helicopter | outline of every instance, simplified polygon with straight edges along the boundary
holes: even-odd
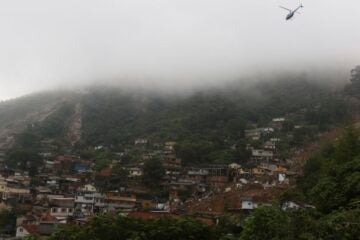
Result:
[[[289,13],[286,17],[286,20],[290,20],[300,8],[303,8],[303,6],[301,3],[299,7],[298,7],[294,10],[289,9],[282,6],[279,7],[283,9],[284,9],[288,11],[289,11]]]

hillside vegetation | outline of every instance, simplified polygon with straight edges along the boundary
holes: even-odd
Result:
[[[66,145],[71,149],[83,152],[90,147],[102,145],[117,151],[132,150],[135,139],[144,138],[150,142],[150,149],[153,144],[162,144],[167,141],[177,141],[176,150],[179,157],[183,159],[183,165],[194,164],[243,162],[249,159],[243,130],[258,127],[265,127],[274,117],[287,117],[287,123],[283,131],[293,130],[295,124],[302,124],[302,129],[294,131],[294,136],[283,136],[287,138],[283,143],[283,149],[289,149],[293,146],[298,146],[307,141],[310,136],[314,137],[320,132],[342,123],[347,116],[347,108],[344,99],[340,93],[335,93],[327,86],[301,78],[256,83],[245,88],[236,83],[227,88],[196,92],[188,96],[171,96],[141,92],[126,92],[120,89],[107,87],[92,89],[86,94],[69,92],[47,93],[27,97],[0,104],[0,125],[40,109],[48,104],[57,103],[61,104],[54,113],[42,121],[31,125],[22,133],[17,135],[15,144],[10,152],[9,159],[10,166],[29,166],[20,159],[25,159],[27,154],[20,158],[18,152],[32,153],[28,159],[39,159],[33,155],[40,152],[40,141],[52,139],[56,140],[59,153],[66,151]],[[65,137],[68,130],[68,123],[73,113],[75,104],[80,104],[82,117],[81,139],[73,149]],[[137,157],[136,152],[129,152],[133,159]]]
[[[192,163],[227,163],[241,160],[246,158],[244,139],[244,130],[255,127],[265,127],[275,117],[287,117],[286,131],[293,129],[295,123],[306,126],[294,136],[292,145],[297,145],[305,140],[304,135],[314,135],[342,122],[345,118],[347,113],[346,105],[341,95],[318,83],[313,83],[305,79],[285,79],[272,82],[258,83],[244,89],[238,84],[228,88],[194,93],[187,97],[175,97],[138,94],[131,94],[115,89],[92,90],[89,94],[83,96],[83,113],[82,146],[93,146],[100,145],[111,146],[116,149],[122,150],[132,145],[137,138],[146,138],[152,143],[162,143],[168,141],[177,141],[177,152],[183,160],[192,159]],[[235,145],[239,147],[235,151],[230,148]]]
[[[61,100],[65,96],[63,92],[46,92],[42,93],[34,94],[22,97],[17,99],[0,102],[0,128],[16,120],[23,119],[29,114],[32,114],[42,110],[51,104],[55,104]]]

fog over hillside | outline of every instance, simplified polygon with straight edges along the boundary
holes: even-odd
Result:
[[[360,18],[360,1],[350,0],[344,2],[332,0],[302,1],[305,7],[293,21],[285,21],[286,12],[277,6],[282,5],[294,9],[300,2],[296,0],[274,0],[264,1],[242,0],[196,0],[161,0],[149,1],[143,0],[103,1],[97,0],[57,1],[35,0],[15,0],[0,2],[0,27],[2,31],[0,42],[0,99],[6,99],[41,90],[59,87],[73,88],[84,85],[109,83],[134,88],[154,89],[183,91],[196,88],[222,85],[226,82],[241,79],[252,81],[259,78],[266,79],[276,73],[308,74],[310,79],[322,78],[329,81],[328,75],[334,79],[347,80],[350,69],[360,63],[360,32],[356,31]]]

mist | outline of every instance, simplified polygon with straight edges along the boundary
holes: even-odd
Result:
[[[255,81],[260,75],[262,79],[281,72],[298,74],[305,73],[318,78],[323,74],[343,81],[347,76],[351,68],[360,63],[360,31],[358,31],[360,20],[360,2],[356,0],[339,1],[334,0],[302,1],[305,8],[291,21],[285,21],[286,12],[277,6],[281,5],[293,9],[301,2],[297,0],[153,0],[65,0],[59,1],[37,0],[0,1],[0,100],[11,98],[41,90],[59,88],[75,88],[96,84],[115,84],[125,88],[160,89],[164,91],[186,91],[213,86],[220,86],[239,79],[243,81]]]

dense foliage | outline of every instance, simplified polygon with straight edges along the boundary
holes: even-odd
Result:
[[[360,98],[360,66],[356,66],[351,72],[351,80],[350,78],[351,83],[347,86],[345,90],[347,94],[348,94],[355,97]]]
[[[164,168],[161,160],[156,158],[154,158],[145,162],[143,170],[143,181],[145,185],[152,186],[157,186],[162,180],[165,174],[165,170]]]
[[[220,236],[220,232],[215,228],[194,220],[182,218],[177,219],[171,218],[162,218],[154,220],[143,220],[119,216],[101,215],[93,218],[90,223],[84,226],[73,226],[67,227],[59,231],[50,238],[50,240],[97,240],[101,239],[112,240],[126,240],[130,239],[145,240],[186,240],[190,239],[203,240],[217,240]]]
[[[61,99],[63,97],[67,96],[67,94],[63,92],[60,91],[56,92],[47,92],[30,95],[16,99],[2,102],[0,102],[0,127],[10,124],[14,121],[19,118],[23,118],[27,116],[27,114],[36,112],[44,110],[44,107],[58,103]]]
[[[16,138],[16,141],[12,149],[8,152],[7,157],[7,164],[11,167],[29,171],[30,175],[32,176],[36,174],[38,169],[42,164],[42,160],[39,154],[42,151],[41,146],[41,141],[50,139],[59,140],[59,146],[65,142],[64,137],[66,133],[67,122],[69,117],[73,111],[73,106],[70,104],[63,104],[56,112],[52,114],[42,122],[29,125],[24,132],[20,133]]]
[[[289,144],[295,145],[307,141],[306,137],[310,135],[315,136],[318,132],[326,129],[343,121],[346,116],[346,106],[340,95],[332,94],[330,90],[322,85],[308,81],[304,78],[298,79],[290,78],[283,80],[255,84],[249,87],[233,84],[232,88],[220,89],[205,92],[197,92],[185,97],[180,97],[141,93],[130,93],[115,89],[95,89],[83,97],[83,145],[105,145],[120,149],[129,148],[136,138],[146,138],[152,143],[162,143],[166,141],[174,141],[178,143],[176,147],[177,153],[182,159],[184,164],[222,163],[241,162],[247,159],[248,155],[245,148],[244,139],[244,130],[255,124],[260,127],[265,126],[275,117],[288,116],[289,121],[286,126],[286,130],[293,130],[294,126],[293,121],[307,126],[295,131],[293,139]],[[239,146],[232,149],[231,146]]]
[[[323,154],[314,157],[308,160],[304,169],[304,176],[299,179],[299,183],[300,192],[313,203],[316,205],[319,210],[325,213],[329,213],[332,211],[352,206],[352,204],[359,203],[360,199],[360,152],[359,135],[355,129],[350,127],[351,128],[347,128],[343,136],[337,140],[335,144],[329,146]]]
[[[12,234],[15,232],[16,224],[16,214],[14,211],[8,210],[1,210],[0,213],[0,235],[2,234],[7,235]]]

